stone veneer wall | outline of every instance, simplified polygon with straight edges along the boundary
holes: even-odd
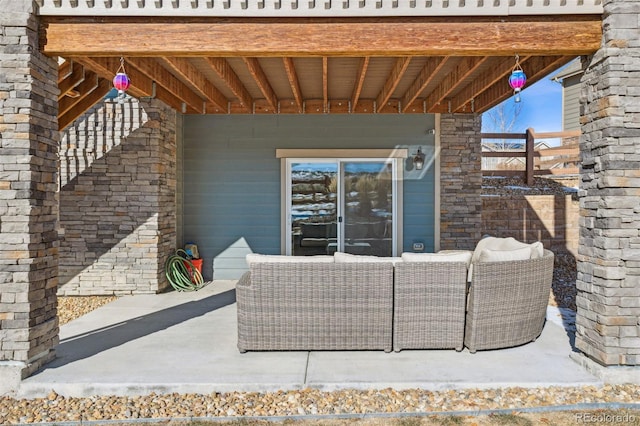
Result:
[[[604,0],[603,47],[591,57],[584,58],[585,72],[582,82],[581,108],[582,137],[581,142],[582,163],[580,191],[581,224],[577,287],[577,327],[576,346],[587,356],[604,365],[640,365],[640,38],[640,3],[636,0]]]
[[[39,53],[38,23],[31,1],[0,0],[0,137],[0,394],[15,387],[19,381],[53,358],[58,340],[57,302],[56,295],[58,268],[58,238],[56,230],[56,184],[58,139],[57,122],[57,62]]]
[[[545,248],[552,250],[554,253],[567,252],[576,257],[578,250],[579,226],[579,203],[574,195],[524,195],[515,194],[499,196],[487,195],[482,196],[482,234],[500,237],[513,237],[521,241],[530,243],[541,240]]]
[[[482,205],[481,193],[482,187],[481,152],[481,116],[477,114],[441,114],[440,123],[440,249],[473,249],[480,238],[482,221],[481,215]]]
[[[149,102],[130,99],[123,103],[105,101],[90,110],[61,133],[60,150],[61,164],[60,201],[60,295],[90,295],[156,293],[169,286],[164,273],[164,262],[175,249],[176,229],[176,115],[175,111],[156,100]]]

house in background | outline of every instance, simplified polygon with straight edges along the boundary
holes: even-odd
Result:
[[[424,245],[427,250],[472,248],[480,237],[481,179],[480,113],[513,94],[506,82],[518,54],[531,84],[580,55],[583,76],[582,139],[582,208],[576,344],[588,365],[639,366],[640,266],[637,158],[639,151],[637,72],[640,68],[637,2],[628,0],[447,2],[346,1],[148,1],[0,0],[1,11],[0,152],[0,263],[0,382],[5,386],[27,376],[54,357],[58,336],[56,293],[70,282],[86,294],[105,292],[102,283],[131,294],[164,290],[164,261],[176,246],[195,240],[207,258],[205,274],[231,277],[241,273],[246,251],[294,254],[303,238],[321,240],[323,251],[388,249],[392,255]],[[123,62],[131,81],[131,100],[107,102],[84,115],[111,90],[111,80]],[[300,221],[306,217],[324,225],[325,234],[306,235]],[[418,150],[426,156],[422,170],[415,165]]]
[[[551,79],[558,82],[562,85],[562,116],[563,130],[567,131],[572,130],[580,130],[581,126],[580,121],[580,107],[581,85],[581,79],[584,73],[580,59],[577,58],[568,64],[559,72],[551,77]]]

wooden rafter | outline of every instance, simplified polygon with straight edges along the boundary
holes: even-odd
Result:
[[[377,111],[381,111],[385,107],[387,102],[393,93],[407,69],[411,60],[411,57],[402,57],[397,59],[382,89],[376,98]]]
[[[351,109],[353,112],[356,108],[360,97],[366,74],[370,59],[369,57],[365,57],[361,59],[358,71],[356,77],[356,83],[355,83],[351,98]]]
[[[220,91],[199,71],[184,58],[169,57],[171,58],[161,58],[163,65],[174,73],[181,77],[192,85],[199,91],[202,96],[222,110],[227,110],[228,106],[228,101]]]
[[[93,90],[83,95],[80,100],[70,109],[58,117],[58,126],[59,130],[63,130],[65,128],[90,108],[104,98],[104,97],[112,88],[110,80],[100,79],[98,86]]]
[[[465,57],[458,65],[455,69],[446,76],[443,80],[425,99],[426,107],[426,111],[433,111],[463,80],[473,74],[488,58],[486,57]]]
[[[323,98],[323,110],[325,113],[328,112],[329,95],[328,94],[328,59],[326,56],[322,58],[322,76]]]
[[[116,56],[147,57],[168,56],[235,57],[348,56],[471,56],[492,55],[496,56],[523,55],[576,55],[590,54],[599,49],[602,38],[602,16],[581,16],[499,17],[420,18],[358,19],[346,21],[338,19],[267,19],[252,21],[240,18],[210,18],[194,22],[186,20],[139,19],[126,25],[116,18],[95,20],[76,18],[76,20],[51,17],[44,19],[43,52],[51,56]]]
[[[402,104],[402,110],[406,111],[415,100],[423,91],[427,86],[438,74],[442,68],[447,62],[450,57],[436,57],[428,58],[427,62],[409,88],[402,97],[401,106]]]
[[[71,75],[72,71],[73,71],[72,67],[73,61],[69,60],[65,60],[65,61],[58,65],[58,83],[62,82],[64,79]]]
[[[77,62],[73,62],[72,67],[72,71],[68,75],[58,82],[58,87],[60,91],[58,98],[59,100],[66,96],[78,85],[84,80],[85,76],[84,68],[81,64]]]
[[[554,70],[564,65],[574,59],[574,56],[544,57],[536,57],[534,56],[521,63],[523,69],[527,77],[527,87],[544,77]],[[498,104],[506,99],[514,93],[506,81],[498,81],[475,98],[474,104],[476,112],[483,112]]]
[[[283,60],[284,65],[288,80],[292,90],[295,102],[299,112],[303,112],[303,101],[302,94],[295,67],[293,60],[294,59],[286,56]]]
[[[239,100],[241,104],[245,109],[247,111],[251,111],[253,106],[254,101],[244,85],[238,77],[226,59],[222,58],[206,58],[206,61],[209,65],[225,83]]]
[[[133,67],[137,68],[141,72],[150,78],[167,91],[185,103],[187,112],[192,112],[201,113],[203,110],[204,100],[191,89],[172,74],[159,63],[151,58],[127,58],[126,62],[128,71]]]
[[[74,90],[80,95],[76,97],[66,97],[66,96],[59,100],[58,105],[58,115],[61,116],[67,112],[82,100],[83,97],[97,88],[99,84],[100,78],[93,71],[85,70],[84,75],[84,79]]]
[[[263,94],[269,107],[271,108],[271,112],[277,112],[278,100],[273,89],[268,80],[257,58],[245,58],[243,60],[253,78]]]
[[[512,57],[501,58],[488,69],[476,78],[451,99],[451,112],[458,112],[481,93],[488,88],[497,82],[505,78],[511,72],[516,60]],[[529,57],[520,58],[524,63]],[[467,112],[475,109],[475,103],[473,108],[469,107]]]

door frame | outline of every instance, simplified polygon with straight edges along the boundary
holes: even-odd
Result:
[[[370,161],[383,161],[395,163],[393,170],[394,209],[393,214],[394,227],[393,232],[394,237],[393,254],[397,255],[402,252],[403,242],[403,164],[408,155],[408,150],[403,148],[396,148],[392,149],[276,149],[276,157],[281,159],[281,255],[291,254],[291,245],[290,206],[291,202],[290,185],[290,162],[337,162],[339,181],[342,172],[340,163],[351,160]],[[338,237],[341,242],[344,237],[342,233],[342,226],[338,225]],[[341,212],[343,202],[338,196],[338,216]]]

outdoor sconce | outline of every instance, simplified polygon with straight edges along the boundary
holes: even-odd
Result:
[[[511,88],[514,89],[514,93],[515,97],[514,102],[521,102],[520,93],[526,82],[526,76],[519,63],[519,57],[520,56],[516,55],[516,63],[513,69],[508,81]]]
[[[423,152],[422,154],[421,147],[419,147],[417,151],[417,152],[413,158],[413,164],[416,170],[422,170],[424,165],[425,160],[425,156]]]

